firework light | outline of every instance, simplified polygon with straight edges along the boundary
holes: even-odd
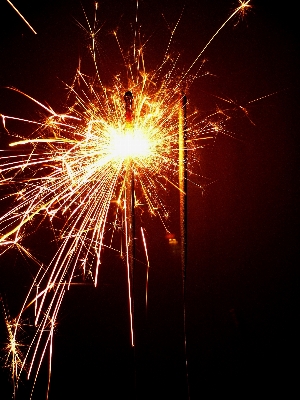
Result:
[[[49,352],[49,376],[50,380],[53,334],[60,306],[66,291],[79,273],[84,281],[91,281],[97,286],[103,246],[114,248],[115,229],[108,233],[112,236],[107,241],[108,229],[112,217],[116,222],[124,220],[124,249],[128,274],[129,309],[131,324],[131,341],[134,346],[132,289],[134,224],[133,217],[135,203],[133,199],[137,195],[139,203],[145,203],[150,213],[158,216],[165,225],[168,211],[160,195],[160,191],[166,191],[169,184],[178,187],[177,175],[178,163],[186,163],[178,153],[178,118],[181,106],[178,94],[188,78],[192,81],[197,76],[192,71],[206,48],[218,33],[233,16],[248,7],[249,0],[237,8],[214,35],[187,70],[178,75],[177,61],[170,58],[170,50],[175,28],[160,66],[150,73],[145,68],[143,46],[135,30],[133,56],[125,57],[121,45],[120,50],[125,62],[128,78],[125,84],[119,76],[113,77],[110,88],[104,85],[97,62],[97,3],[94,24],[86,20],[96,74],[93,80],[78,69],[73,83],[69,88],[70,97],[75,100],[65,114],[60,114],[26,94],[14,89],[34,102],[48,114],[44,121],[30,121],[2,114],[3,125],[9,134],[10,120],[14,119],[38,126],[30,137],[11,142],[10,147],[17,149],[18,153],[3,155],[1,168],[2,178],[1,185],[13,189],[11,196],[17,199],[0,220],[2,253],[13,247],[27,256],[29,252],[21,243],[47,219],[51,224],[58,247],[49,265],[38,263],[40,267],[19,314],[11,325],[7,317],[10,346],[7,361],[11,366],[15,390],[22,372],[26,370],[28,380],[33,373],[36,382],[45,354]],[[190,124],[188,141],[190,150],[198,146],[199,135],[211,136],[216,129],[215,120],[211,117],[204,121]],[[31,309],[35,312],[33,336],[23,356],[18,350],[17,344],[23,318]],[[181,181],[181,192],[186,186]],[[115,31],[116,43],[120,43]],[[123,96],[125,91],[125,106]]]
[[[243,17],[250,7],[249,0],[239,4],[188,66],[183,70],[179,68],[180,57],[172,52],[173,41],[180,18],[171,33],[169,42],[158,67],[150,71],[145,67],[148,55],[136,21],[133,33],[133,48],[127,53],[121,44],[118,31],[113,32],[126,70],[126,78],[120,73],[109,76],[101,63],[99,10],[96,2],[94,21],[88,18],[81,24],[90,39],[90,48],[95,74],[88,74],[79,66],[72,84],[68,85],[68,105],[64,113],[56,112],[54,107],[39,101],[18,89],[12,89],[30,100],[46,115],[43,119],[35,120],[2,114],[2,122],[7,134],[16,138],[10,141],[9,148],[1,157],[1,186],[3,190],[3,204],[11,203],[0,218],[0,242],[2,254],[15,250],[39,266],[19,314],[13,319],[5,312],[8,339],[6,363],[10,368],[15,392],[24,373],[35,382],[44,363],[49,362],[49,390],[54,334],[60,307],[66,292],[74,284],[81,282],[98,286],[104,248],[121,256],[127,269],[128,283],[128,303],[131,331],[131,344],[134,345],[132,270],[136,257],[133,246],[136,239],[143,243],[145,258],[142,262],[147,270],[146,304],[147,303],[149,262],[146,237],[143,226],[139,235],[134,229],[134,218],[146,210],[148,214],[158,217],[168,234],[169,207],[165,200],[166,194],[172,188],[182,195],[186,188],[187,178],[181,168],[189,154],[189,174],[193,173],[193,165],[198,163],[197,150],[224,130],[228,114],[219,109],[204,118],[199,118],[195,112],[188,115],[185,140],[178,143],[185,99],[182,90],[187,91],[203,70],[202,56],[207,48],[226,24],[235,17]],[[41,262],[26,245],[28,238],[46,226],[51,229],[56,248],[49,263]],[[30,135],[12,134],[13,122],[33,125]],[[237,107],[230,100],[227,107]],[[24,336],[27,325],[31,326]],[[182,156],[182,142],[185,146]],[[182,236],[186,239],[181,226]]]

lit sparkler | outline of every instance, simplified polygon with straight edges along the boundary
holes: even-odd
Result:
[[[145,203],[150,213],[159,217],[165,227],[168,214],[162,195],[171,184],[182,192],[182,202],[186,196],[186,172],[180,171],[180,181],[178,185],[178,171],[186,161],[187,148],[192,151],[199,147],[199,139],[211,137],[220,129],[221,119],[227,117],[218,111],[204,120],[195,123],[194,115],[189,116],[190,121],[178,148],[178,115],[182,115],[182,102],[178,100],[178,93],[189,75],[191,83],[196,78],[191,73],[204,51],[218,33],[235,14],[244,13],[250,2],[240,2],[239,6],[213,36],[186,71],[178,75],[177,64],[169,56],[173,32],[161,65],[151,73],[145,70],[143,46],[137,46],[137,36],[135,32],[133,59],[128,62],[128,82],[122,83],[119,77],[113,77],[110,89],[104,85],[98,69],[95,41],[96,23],[93,28],[88,23],[92,42],[92,53],[96,71],[96,83],[78,69],[74,82],[69,89],[75,101],[65,114],[59,114],[49,107],[26,95],[47,113],[45,120],[41,122],[23,120],[16,117],[2,115],[3,124],[8,131],[9,121],[16,119],[34,124],[37,128],[30,138],[21,138],[9,145],[20,150],[18,154],[3,156],[1,163],[1,185],[10,188],[16,199],[13,205],[0,219],[0,244],[4,251],[12,247],[30,254],[22,245],[22,240],[32,232],[45,220],[50,220],[59,247],[47,267],[41,264],[20,312],[9,329],[14,377],[13,381],[16,388],[22,371],[26,371],[28,378],[32,375],[37,378],[45,353],[49,350],[51,364],[53,334],[60,305],[66,291],[70,286],[79,270],[85,280],[97,285],[103,247],[114,248],[114,237],[117,231],[113,230],[109,241],[107,228],[110,221],[124,220],[126,259],[128,271],[129,301],[132,345],[134,345],[132,291],[130,287],[132,281],[134,256],[134,209],[141,202]],[[20,354],[16,346],[24,314],[31,308],[35,309],[35,332],[24,355]],[[142,236],[146,251],[147,263],[147,283],[149,263],[143,230]],[[185,243],[183,249],[183,264],[186,264]],[[134,92],[134,108],[132,101]]]

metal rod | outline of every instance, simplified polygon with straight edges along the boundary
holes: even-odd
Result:
[[[186,142],[187,144],[187,99],[184,93],[181,93],[179,103],[179,136],[178,140],[179,152],[179,173],[180,219],[180,246],[182,278],[183,302],[183,318],[184,340],[185,367],[186,371],[187,397],[189,400],[190,398],[189,377],[188,372],[187,346],[186,325],[186,280],[187,258],[187,166],[188,158]]]
[[[131,343],[134,347],[134,310],[133,287],[134,264],[135,256],[135,243],[134,239],[135,231],[135,214],[134,210],[135,206],[134,183],[134,174],[132,162],[129,158],[126,165],[125,188],[125,214],[126,250],[126,257],[128,272],[129,300],[131,335]],[[133,96],[131,92],[127,91],[124,96],[125,104],[125,119],[126,125],[125,129],[133,129]]]
[[[187,148],[186,144],[187,138],[187,118],[186,111],[187,99],[185,95],[181,93],[180,97],[179,112],[179,168],[180,210],[180,230],[181,244],[180,242],[181,250],[181,262],[183,282],[183,290],[185,291],[186,272],[187,256]]]

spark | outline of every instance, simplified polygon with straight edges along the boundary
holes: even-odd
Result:
[[[239,15],[239,13],[244,13],[244,11],[247,7],[251,7],[249,3],[250,3],[251,0],[246,1],[246,2],[239,0],[240,5],[235,9],[232,13],[225,21],[215,33],[203,48],[190,66],[180,80],[180,85],[185,78],[186,78],[198,61],[208,47],[212,42],[218,35],[220,32],[228,23],[235,15]],[[177,85],[176,90],[178,87]]]
[[[239,0],[239,4],[240,4],[237,9],[238,11],[238,15],[241,20],[243,20],[246,15],[250,10],[252,7],[251,3],[250,5],[250,0],[249,1],[245,1]]]
[[[146,282],[145,300],[146,309],[147,311],[148,305],[148,294],[149,276],[149,272],[150,264],[149,260],[147,246],[144,231],[143,227],[141,227],[141,231],[142,237],[145,253],[147,264]]]
[[[23,20],[31,30],[34,34],[38,34],[37,33],[29,23],[19,11],[12,3],[10,0],[7,0],[7,1],[11,6]]]
[[[2,297],[0,297],[0,301],[2,305],[2,307],[7,333],[8,342],[5,344],[4,351],[6,355],[4,365],[10,369],[11,379],[15,387],[16,378],[20,370],[22,370],[23,364],[24,355],[24,351],[23,347],[25,346],[21,340],[17,341],[16,336],[16,332],[20,333],[20,331],[24,329],[24,325],[19,321],[10,317],[6,308]]]

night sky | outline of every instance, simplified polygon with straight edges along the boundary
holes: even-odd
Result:
[[[228,135],[219,134],[213,144],[199,151],[199,163],[193,167],[198,175],[188,186],[188,254],[186,300],[187,351],[191,400],[208,399],[220,396],[243,399],[251,396],[271,398],[276,393],[289,399],[296,388],[298,359],[299,217],[299,54],[296,26],[296,11],[290,3],[278,5],[271,1],[252,1],[253,8],[242,22],[231,21],[212,43],[203,56],[207,61],[204,68],[210,75],[197,79],[188,92],[188,111],[197,109],[202,117],[227,105],[219,98],[228,99],[247,109],[249,118],[238,108],[227,125]],[[144,312],[145,267],[137,262],[134,280],[136,343],[135,351],[130,346],[126,269],[120,258],[113,252],[105,251],[98,287],[74,285],[63,300],[54,341],[50,400],[69,399],[187,399],[183,328],[182,284],[179,258],[167,242],[164,228],[159,219],[145,217],[150,265],[148,313]],[[15,5],[38,33],[33,33],[5,0],[0,5],[0,114],[38,120],[41,110],[26,98],[4,87],[14,87],[49,105],[57,112],[63,112],[67,93],[64,82],[70,85],[81,58],[82,69],[91,75],[95,72],[87,49],[88,37],[75,21],[85,24],[81,3],[89,16],[93,16],[93,0],[68,0],[41,2],[14,0]],[[184,10],[173,44],[173,50],[181,52],[180,67],[187,68],[237,4],[229,0],[145,0],[139,2],[138,17],[143,40],[147,42],[144,52],[147,70],[155,69],[161,61],[169,39],[168,23],[172,28]],[[132,43],[136,4],[133,0],[99,2],[99,19],[103,24],[98,37],[102,57],[99,67],[106,85],[112,75],[122,68],[122,61],[111,32],[118,28],[122,46],[129,50]],[[12,251],[0,257],[0,292],[12,317],[17,315],[33,278],[35,268]],[[32,245],[40,260],[47,261],[52,244],[45,230]],[[178,207],[175,194],[170,190],[170,228],[178,235]],[[7,370],[0,370],[0,399],[10,399],[12,391]],[[47,385],[47,365],[43,365],[33,399],[43,400]],[[17,399],[28,399],[32,383],[23,378]],[[6,149],[10,139],[0,124],[1,149]],[[0,342],[6,341],[4,318],[0,318]],[[143,260],[143,249],[139,241],[136,255]],[[30,132],[31,127],[19,124],[13,128]]]

